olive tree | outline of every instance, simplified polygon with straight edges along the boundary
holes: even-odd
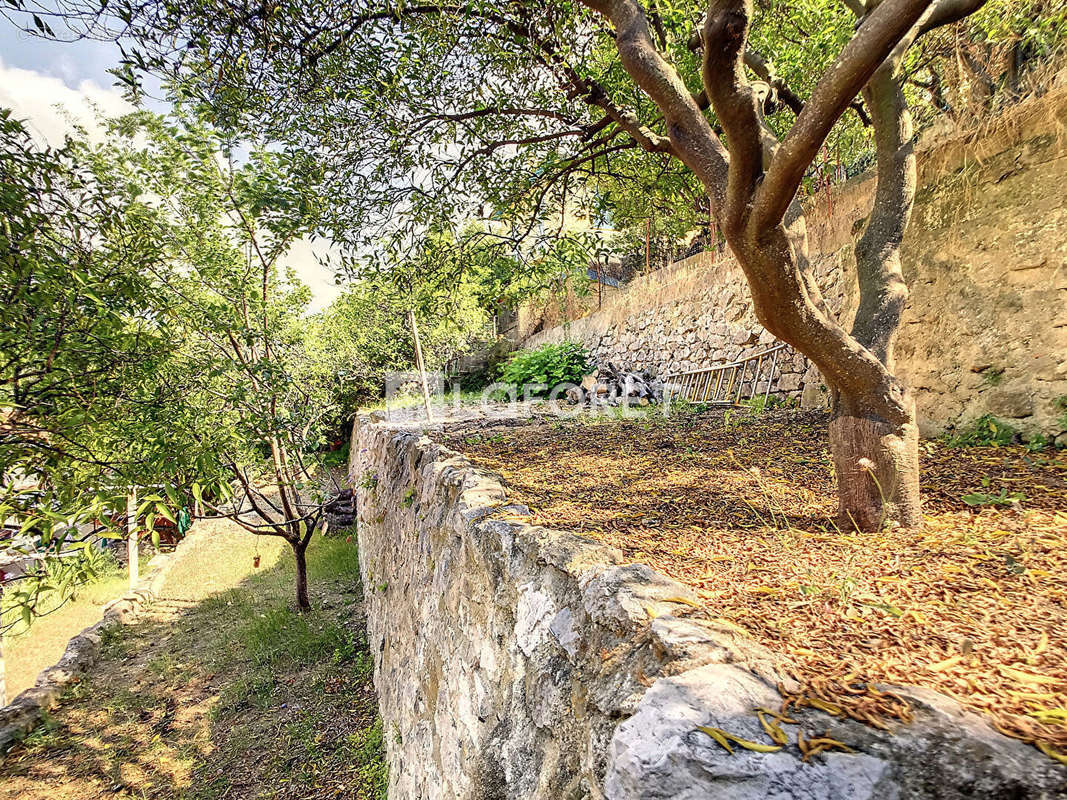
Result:
[[[418,229],[433,220],[476,217],[481,203],[515,218],[544,221],[565,211],[598,174],[621,178],[641,158],[663,170],[679,164],[704,188],[717,224],[747,278],[756,315],[768,330],[806,355],[825,376],[836,398],[830,430],[843,522],[868,530],[889,521],[912,527],[921,523],[915,400],[894,369],[893,347],[908,294],[899,253],[914,199],[916,179],[912,125],[901,72],[909,51],[924,34],[976,12],[984,0],[842,0],[834,3],[714,0],[702,4],[604,0],[484,3],[274,2],[187,0],[160,5],[119,0],[102,17],[96,5],[65,4],[58,12],[77,35],[113,35],[132,43],[120,74],[134,89],[141,70],[163,71],[179,96],[205,104],[219,124],[246,130],[316,155],[329,181],[360,201],[358,207],[338,188],[330,212],[338,236],[375,227],[374,236]],[[809,265],[805,215],[799,191],[831,132],[852,109],[874,128],[878,190],[856,248],[860,307],[851,325],[829,311]],[[802,38],[766,35],[776,20],[796,14],[811,17]],[[793,87],[780,77],[775,58],[801,64],[811,80]]]

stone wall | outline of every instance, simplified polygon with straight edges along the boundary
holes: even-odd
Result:
[[[1062,75],[1046,95],[1022,103],[977,131],[962,132],[919,150],[920,185],[914,217],[902,252],[911,293],[897,349],[898,372],[915,390],[921,426],[928,435],[991,413],[1026,431],[1054,434],[1064,430],[1062,400],[1067,394],[1067,212],[1063,201],[1067,175],[1067,75]],[[661,373],[703,366],[753,353],[772,340],[755,319],[744,278],[732,257],[702,254],[636,280],[599,311],[528,337],[525,347],[566,339],[584,342],[597,357],[630,368],[651,368]],[[872,203],[874,180],[869,176],[853,180],[812,201],[809,218],[810,249],[816,275],[832,309],[846,325],[855,313],[857,288],[852,246]],[[784,363],[781,387],[785,394],[804,393],[809,403],[824,402],[820,377],[798,353]]]
[[[803,709],[797,716],[810,731],[825,732],[853,746],[856,753],[833,752],[805,765],[795,745],[769,755],[740,749],[731,756],[694,727],[711,724],[754,740],[764,738],[753,709],[780,703],[776,683],[792,684],[778,671],[775,657],[735,629],[716,622],[688,589],[643,565],[625,563],[620,552],[584,538],[528,525],[523,507],[510,506],[499,477],[475,469],[465,458],[431,441],[415,428],[361,416],[354,428],[349,478],[357,488],[361,565],[369,636],[389,764],[391,800],[710,800],[765,800],[769,797],[886,799],[895,798],[1050,798],[1067,796],[1067,771],[1025,744],[1004,737],[947,698],[901,687],[915,707],[915,722],[887,733]]]

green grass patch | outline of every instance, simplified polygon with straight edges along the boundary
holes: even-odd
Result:
[[[128,588],[128,577],[124,567],[111,559],[105,569],[91,582],[77,588],[74,596],[62,603],[58,597],[43,597],[38,609],[39,615],[27,629],[20,624],[3,636],[3,648],[6,670],[6,686],[9,700],[34,684],[39,673],[54,664],[62,657],[70,638],[101,619],[104,605],[124,594]]]
[[[284,544],[254,541],[249,535],[228,533],[203,539],[202,552],[188,555],[167,584],[159,617],[120,628],[105,641],[101,660],[86,679],[69,690],[51,720],[36,730],[0,764],[0,782],[22,800],[78,800],[89,796],[153,797],[168,800],[221,800],[235,797],[316,800],[327,797],[385,800],[388,778],[381,725],[372,683],[373,662],[366,642],[356,544],[345,536],[314,539],[307,555],[313,611],[302,615],[293,610],[293,558]],[[268,566],[254,569],[251,557],[261,551]]]

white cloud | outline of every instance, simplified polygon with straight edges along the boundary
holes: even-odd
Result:
[[[48,76],[36,71],[7,66],[0,58],[0,107],[11,108],[15,117],[26,122],[33,133],[49,145],[59,145],[76,124],[86,128],[94,139],[99,136],[98,118],[117,116],[132,111],[133,107],[116,90],[102,87],[94,81],[84,79],[72,89],[59,78]]]

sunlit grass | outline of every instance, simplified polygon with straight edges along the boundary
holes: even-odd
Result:
[[[104,605],[124,594],[128,587],[128,577],[124,568],[117,563],[113,564],[94,581],[79,588],[74,598],[60,604],[57,599],[45,600],[37,610],[43,615],[34,620],[29,628],[18,625],[3,638],[3,649],[6,672],[7,696],[9,701],[26,688],[33,686],[39,673],[59,660],[72,637],[101,619]]]
[[[102,659],[82,682],[73,686],[51,718],[0,764],[0,800],[79,800],[120,790],[119,796],[148,796],[173,800],[219,800],[232,797],[272,797],[281,785],[292,800],[345,796],[362,800],[384,800],[387,781],[383,736],[371,679],[373,666],[364,631],[356,543],[345,533],[313,539],[307,555],[312,612],[296,613],[293,558],[285,541],[249,535],[221,522],[201,523],[198,536],[162,585],[161,598],[144,621],[114,629],[104,640]]]

